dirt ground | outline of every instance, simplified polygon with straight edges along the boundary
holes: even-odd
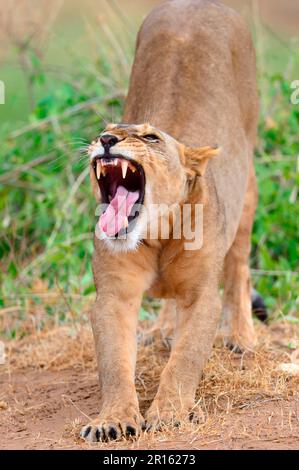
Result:
[[[199,426],[184,423],[180,429],[167,429],[155,434],[144,434],[136,441],[87,444],[78,439],[79,427],[97,414],[100,393],[95,365],[91,332],[88,326],[75,324],[70,327],[62,327],[31,335],[21,340],[8,342],[6,346],[6,362],[0,368],[0,449],[83,449],[87,448],[118,449],[299,449],[299,376],[278,370],[279,364],[296,362],[299,327],[283,323],[277,323],[269,327],[258,325],[259,345],[255,352],[239,356],[220,347],[215,347],[211,358],[205,369],[203,379],[198,390],[198,398],[206,416],[206,421]],[[147,408],[156,391],[161,370],[167,359],[169,352],[161,341],[139,349],[136,381],[142,412]]]

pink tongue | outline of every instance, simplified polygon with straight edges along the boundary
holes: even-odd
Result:
[[[125,187],[119,186],[114,197],[111,201],[108,207],[104,213],[100,216],[99,223],[101,230],[109,236],[113,236],[117,234],[121,229],[125,227],[125,219],[128,218],[135,203],[139,197],[139,191],[131,192],[126,189]]]

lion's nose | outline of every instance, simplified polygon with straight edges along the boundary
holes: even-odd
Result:
[[[105,150],[108,151],[110,147],[114,146],[117,142],[118,144],[118,139],[116,136],[108,134],[105,134],[101,136],[100,140]]]

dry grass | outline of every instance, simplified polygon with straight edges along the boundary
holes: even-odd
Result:
[[[0,425],[5,436],[5,422],[11,422],[8,428],[13,444],[27,442],[27,448],[68,448],[89,447],[78,438],[80,427],[98,412],[98,382],[93,340],[87,312],[94,298],[65,297],[59,288],[49,291],[48,286],[41,281],[36,281],[34,288],[25,300],[0,310],[0,329],[8,333],[16,328],[16,339],[5,341],[6,362],[0,369],[1,377],[4,387],[0,394]],[[258,346],[255,352],[240,356],[220,347],[214,348],[197,392],[197,399],[205,415],[205,422],[199,426],[184,422],[179,429],[166,428],[157,434],[143,434],[136,442],[127,441],[97,445],[106,448],[182,448],[186,449],[223,446],[228,449],[232,442],[251,442],[254,437],[257,443],[266,441],[279,446],[281,442],[293,445],[299,435],[298,399],[299,376],[285,373],[277,368],[280,364],[296,362],[299,349],[299,325],[281,322],[268,327],[257,322]],[[136,375],[136,383],[141,409],[144,414],[153,399],[157,390],[161,372],[169,356],[169,351],[162,341],[157,340],[149,346],[139,345]],[[61,310],[65,312],[62,326],[58,320]],[[45,421],[53,431],[51,438],[45,427]],[[50,306],[56,313],[52,317],[46,313]],[[140,326],[140,338],[147,325],[143,322]],[[36,304],[35,294],[42,300]],[[76,312],[80,311],[80,322]],[[279,437],[281,441],[274,441]]]
[[[282,363],[291,362],[292,350],[298,346],[298,327],[285,323],[279,323],[268,327],[258,324],[259,345],[255,352],[237,355],[223,348],[215,347],[206,368],[197,394],[203,407],[208,410],[213,402],[218,410],[228,412],[234,409],[241,409],[248,406],[254,406],[256,401],[265,400],[288,399],[298,393],[299,378],[289,376],[277,370],[277,366]],[[6,347],[7,362],[5,367],[11,370],[30,369],[37,369],[59,371],[70,369],[96,371],[96,367],[92,334],[89,326],[75,323],[71,326],[65,326],[34,333],[20,340],[7,342]],[[158,385],[160,375],[169,355],[169,351],[162,342],[156,342],[148,346],[140,345],[138,353],[136,384],[143,408],[153,399]]]
[[[258,324],[259,345],[255,352],[239,356],[223,348],[215,347],[208,363],[205,368],[203,377],[197,392],[197,399],[206,416],[205,423],[196,426],[186,422],[178,429],[165,428],[158,434],[143,434],[136,442],[126,441],[109,444],[109,448],[192,448],[217,445],[223,438],[242,439],[254,435],[257,440],[270,433],[261,428],[255,430],[251,421],[245,424],[249,412],[254,416],[260,416],[266,409],[268,414],[261,418],[268,426],[273,417],[273,435],[266,437],[275,441],[275,436],[299,436],[298,412],[281,410],[282,420],[288,431],[283,431],[271,407],[289,402],[296,403],[299,396],[299,376],[292,376],[277,370],[278,364],[290,362],[298,345],[298,326],[285,323],[278,323],[268,327]],[[35,388],[44,387],[49,379],[49,373],[65,383],[68,394],[62,394],[60,398],[66,407],[72,411],[69,416],[67,412],[62,415],[63,433],[50,445],[56,448],[71,448],[75,446],[86,447],[78,438],[79,429],[88,419],[90,414],[97,412],[96,405],[92,402],[86,413],[86,400],[98,401],[93,399],[98,393],[96,365],[94,355],[93,339],[89,325],[75,322],[72,325],[52,328],[40,332],[34,331],[23,339],[7,341],[6,346],[7,362],[2,368],[3,376],[9,379],[21,373],[30,379],[32,373],[36,379],[36,370],[40,381],[45,376],[45,383],[41,385],[35,384]],[[157,390],[160,375],[170,353],[162,342],[156,341],[152,346],[139,346],[136,381],[142,413],[147,409]],[[6,394],[0,396],[1,413],[9,413],[10,419],[19,420],[20,415],[24,423],[31,419],[35,422],[43,417],[42,413],[51,415],[56,413],[56,398],[54,404],[48,403],[48,396],[41,395],[41,403],[19,401],[14,391],[13,400]],[[70,383],[68,374],[74,374],[78,383],[78,391]],[[38,445],[39,441],[37,437],[33,442]],[[56,385],[52,384],[50,388],[55,390]],[[108,445],[99,443],[100,448]]]

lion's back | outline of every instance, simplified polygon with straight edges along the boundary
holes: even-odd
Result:
[[[154,8],[145,20],[138,35],[136,55],[124,117],[126,122],[143,122],[145,116],[150,108],[151,123],[169,133],[179,140],[197,145],[203,133],[207,136],[207,143],[210,137],[217,140],[217,133],[231,122],[231,130],[243,120],[245,132],[254,142],[258,112],[258,101],[257,97],[255,55],[250,33],[242,17],[232,9],[212,0],[170,0]],[[190,120],[190,112],[194,117],[194,126]]]

